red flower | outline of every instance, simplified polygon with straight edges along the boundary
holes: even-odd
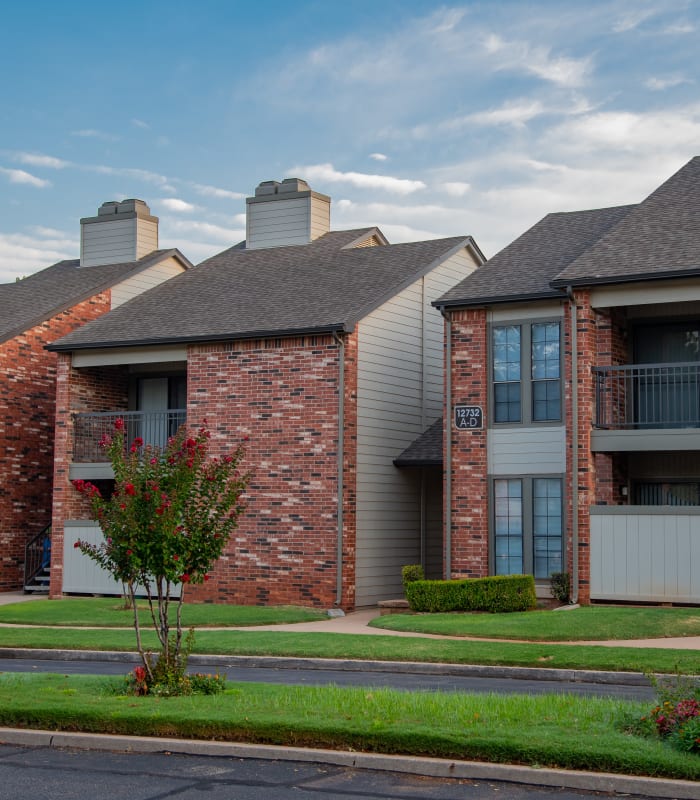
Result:
[[[119,507],[121,510],[125,510],[126,508],[126,504],[122,503],[119,506]]]
[[[134,552],[130,549],[129,548],[126,552],[127,557],[128,556],[131,556],[133,553]]]
[[[77,540],[74,544],[74,548],[78,548],[82,545],[81,544],[80,540]]]
[[[204,582],[209,581],[210,577],[208,574],[205,574],[203,577]]]
[[[137,447],[142,447],[144,443],[143,439],[140,437],[136,437],[133,442],[133,445]]]
[[[131,483],[126,483],[124,487],[124,490],[125,494],[132,496],[136,494],[134,485]]]
[[[124,422],[123,418],[117,418],[114,423],[114,426],[115,430],[119,431],[123,431],[124,429]]]
[[[176,554],[172,556],[174,561],[179,561],[179,555]]]
[[[181,582],[184,583],[189,583],[190,581],[190,575],[186,573],[180,577]]]

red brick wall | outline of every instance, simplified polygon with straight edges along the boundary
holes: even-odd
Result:
[[[446,509],[445,520],[452,520],[451,574],[447,578],[480,577],[488,575],[488,508],[487,437],[488,412],[487,335],[486,312],[482,309],[457,311],[452,313],[452,362],[451,367],[452,395],[447,400],[445,412],[446,436],[451,436],[452,452],[451,476],[452,484],[452,505],[451,514]],[[483,409],[483,426],[481,430],[468,431],[455,429],[452,420],[454,405],[477,405]],[[446,469],[451,467],[445,462]]]
[[[24,549],[28,540],[43,529],[51,520],[55,402],[56,355],[45,350],[44,345],[58,339],[86,322],[99,316],[109,310],[110,294],[105,291],[0,344],[0,475],[0,591],[21,589],[23,578]]]
[[[280,339],[190,346],[188,354],[188,422],[196,426],[206,419],[212,434],[213,451],[223,452],[247,435],[245,467],[252,473],[247,500],[247,510],[222,559],[217,564],[208,583],[188,590],[189,599],[250,604],[290,603],[330,607],[336,602],[337,538],[338,347],[331,336]],[[355,522],[354,504],[355,490],[357,344],[355,335],[348,337],[345,358],[345,415],[343,592],[341,606],[351,608],[354,603]]]
[[[108,367],[76,369],[71,366],[70,354],[58,353],[56,389],[54,485],[52,523],[52,557],[50,595],[57,598],[62,592],[63,568],[63,546],[64,524],[66,520],[90,518],[89,507],[84,496],[80,495],[70,483],[69,468],[73,458],[74,437],[73,412],[96,412],[122,410],[128,409],[128,373],[124,367]]]
[[[590,599],[590,516],[589,507],[596,502],[596,462],[591,451],[591,436],[595,411],[595,382],[591,368],[598,363],[598,336],[597,315],[591,307],[589,294],[585,289],[574,293],[577,310],[577,341],[578,363],[577,379],[578,393],[578,474],[577,478],[578,504],[579,603],[588,603]],[[573,433],[570,429],[567,433],[567,441],[571,441]],[[602,347],[609,346],[609,339],[607,346],[604,339]]]

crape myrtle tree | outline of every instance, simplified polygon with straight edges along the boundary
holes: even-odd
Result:
[[[104,541],[97,545],[80,540],[75,545],[126,587],[128,599],[133,610],[136,641],[148,684],[170,682],[183,674],[189,647],[183,633],[181,613],[187,586],[207,581],[213,564],[220,558],[243,510],[241,499],[247,485],[248,475],[240,473],[240,464],[244,454],[242,444],[228,455],[213,458],[209,454],[210,434],[205,426],[189,434],[184,426],[162,448],[146,445],[140,437],[127,446],[123,419],[117,419],[111,436],[104,436],[100,443],[106,450],[114,472],[115,488],[110,498],[103,497],[96,486],[86,481],[74,481],[75,488],[89,499],[93,516],[103,531]],[[146,595],[153,625],[159,639],[160,651],[155,657],[144,650],[136,600],[137,593]]]

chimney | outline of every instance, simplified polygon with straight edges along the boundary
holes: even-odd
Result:
[[[260,183],[255,191],[255,196],[246,199],[247,208],[246,229],[246,249],[254,249],[306,244],[330,231],[330,197],[311,190],[309,186],[304,180],[297,178],[288,178],[281,181],[265,181]]]
[[[103,203],[96,217],[81,218],[81,244],[80,267],[86,267],[115,263],[135,261],[158,248],[158,218],[150,215],[150,207],[141,199],[127,199],[120,202],[112,201]]]

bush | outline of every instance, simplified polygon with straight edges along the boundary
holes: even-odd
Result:
[[[568,603],[570,599],[570,576],[568,572],[553,572],[550,577],[550,592],[552,597],[563,603]]]
[[[535,585],[533,575],[511,575],[461,580],[415,580],[405,584],[406,595],[411,609],[418,612],[484,611],[496,613],[532,610],[536,605]]]
[[[688,752],[700,753],[700,688],[691,677],[677,673],[676,675],[662,680],[651,675],[651,681],[657,691],[658,703],[640,722],[647,725],[652,724],[657,735],[678,749]],[[645,733],[645,729],[640,726],[640,732]]]
[[[404,565],[402,571],[402,582],[405,589],[408,583],[426,579],[422,565],[418,564]]]

